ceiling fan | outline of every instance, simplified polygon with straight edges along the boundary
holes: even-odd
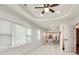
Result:
[[[43,7],[35,7],[35,9],[45,9],[40,13],[44,14],[44,13],[49,11],[53,13],[56,11],[54,10],[50,7],[55,7],[60,5],[58,4],[51,4],[53,5],[48,4],[44,4]]]

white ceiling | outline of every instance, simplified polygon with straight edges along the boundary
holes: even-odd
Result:
[[[40,17],[42,9],[35,9],[34,7],[42,6],[44,5],[36,4],[30,4],[26,6],[28,7],[26,7],[23,5],[16,5],[18,4],[14,5],[13,4],[11,5],[4,5],[11,10],[13,10],[16,14],[17,12],[17,16],[18,14],[27,19],[28,17],[28,21],[29,20],[39,25],[44,28],[51,29],[50,25],[55,25],[51,28],[55,28],[56,31],[56,26],[58,30],[59,25],[62,23],[66,23],[71,22],[73,18],[77,17],[79,14],[79,5],[77,4],[73,5],[75,4],[61,4],[58,6],[54,8],[51,9],[54,9],[56,11],[55,13],[47,12],[49,13],[45,13],[42,17],[41,15]],[[58,11],[60,11],[60,12],[58,15],[56,12]]]
[[[27,7],[24,8],[27,9],[31,16],[32,15],[33,17],[35,17],[35,18],[39,18],[40,20],[39,21],[47,21],[43,19],[49,19],[49,20],[51,19],[53,20],[58,18],[61,18],[63,16],[67,15],[68,13],[70,13],[70,12],[73,6],[72,5],[65,5],[63,4],[55,7],[52,7],[51,9],[55,10],[55,13],[51,13],[51,12],[46,12],[43,14],[43,16],[41,16],[41,13],[43,11],[43,9],[35,9],[35,7],[40,7],[40,6],[43,7],[43,4],[41,5],[40,4],[29,4],[29,5],[27,5]],[[61,12],[59,14],[57,13],[58,11]],[[41,20],[42,19],[42,20]]]

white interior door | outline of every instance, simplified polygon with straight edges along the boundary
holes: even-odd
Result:
[[[73,51],[73,47],[74,43],[73,37],[74,33],[73,35],[74,31],[73,33],[73,27],[70,25],[65,25],[64,28],[64,41],[65,51]]]

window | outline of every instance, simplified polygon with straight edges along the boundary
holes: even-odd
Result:
[[[26,42],[29,43],[31,42],[31,29],[30,28],[26,28]]]
[[[31,34],[31,30],[32,29],[28,28],[26,30],[26,35],[30,36]]]
[[[0,48],[6,48],[11,47],[11,24],[13,23],[0,19]]]
[[[14,24],[14,38],[12,42],[13,44],[12,45],[13,47],[16,46],[24,45],[26,43],[25,36],[25,27],[17,24]]]
[[[38,30],[38,40],[39,40],[41,35],[40,30]]]

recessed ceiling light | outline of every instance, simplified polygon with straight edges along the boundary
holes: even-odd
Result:
[[[39,15],[42,16],[43,16],[43,14]]]
[[[61,12],[59,11],[55,12],[58,14]]]

